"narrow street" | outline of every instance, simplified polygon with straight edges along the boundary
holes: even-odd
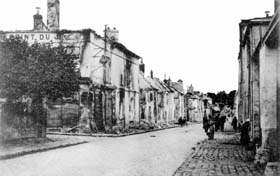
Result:
[[[197,124],[186,127],[171,129],[119,138],[93,138],[92,142],[86,144],[39,153],[8,160],[0,161],[1,176],[3,172],[5,176],[44,176],[67,176],[94,176],[92,175],[113,176],[117,175],[124,176],[171,176],[178,167],[179,167],[186,157],[192,150],[196,143],[206,138],[201,124]]]

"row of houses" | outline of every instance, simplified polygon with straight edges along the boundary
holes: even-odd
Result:
[[[170,79],[161,81],[159,78],[154,77],[152,70],[149,77],[145,77],[142,69],[140,76],[140,113],[141,111],[140,118],[142,120],[146,120],[151,123],[176,123],[180,117],[185,119],[184,108],[184,94],[183,83],[180,79],[178,82],[172,82]]]
[[[271,16],[267,13],[265,17],[242,20],[239,25],[240,33],[240,47],[238,60],[239,62],[239,85],[237,99],[238,117],[240,121],[250,120],[251,128],[250,136],[252,141],[257,147],[258,160],[262,162],[262,163],[269,162],[279,161],[280,151],[279,145],[280,133],[279,104],[280,106],[279,95],[280,86],[279,82],[280,68],[279,38],[280,34],[279,21],[280,10],[279,8],[280,0],[275,0],[275,13]]]
[[[212,100],[212,99],[205,94],[202,93],[198,91],[195,91],[193,85],[190,85],[187,89],[187,91],[185,95],[185,110],[187,121],[194,122],[201,122],[203,121],[203,117],[206,116],[209,118],[211,117],[209,116],[213,116],[213,110],[215,106],[213,105]]]
[[[48,0],[47,25],[43,21],[43,16],[38,12],[33,16],[34,24],[33,30],[9,31],[0,31],[0,40],[4,40],[5,38],[18,37],[32,44],[36,42],[41,43],[51,43],[55,46],[61,43],[65,46],[70,46],[74,48],[74,52],[79,58],[79,68],[81,76],[80,85],[80,90],[76,96],[53,102],[47,101],[46,106],[47,126],[51,128],[64,127],[68,130],[73,130],[78,128],[84,130],[94,130],[98,132],[112,132],[115,130],[127,129],[134,126],[138,126],[143,122],[155,125],[167,124],[177,122],[179,118],[186,118],[185,111],[183,81],[173,82],[169,79],[161,80],[153,76],[152,71],[149,77],[145,77],[145,66],[141,57],[130,50],[118,41],[119,31],[114,28],[105,27],[104,36],[98,35],[95,31],[90,29],[76,30],[59,30],[59,0]],[[10,139],[14,138],[29,137],[36,136],[36,130],[33,125],[23,126],[26,122],[27,117],[23,115],[9,125],[3,120],[0,121],[1,129],[1,137]]]

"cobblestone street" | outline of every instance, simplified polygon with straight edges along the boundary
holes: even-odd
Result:
[[[194,124],[188,126],[157,131],[124,137],[112,138],[109,137],[105,138],[94,138],[87,143],[79,145],[36,153],[19,157],[6,160],[0,160],[0,166],[1,176],[76,176],[171,176],[185,159],[192,152],[192,148],[198,142],[206,138],[202,129],[202,124]]]
[[[230,176],[241,175],[248,176],[252,175],[256,176],[260,176],[264,175],[264,168],[256,166],[253,162],[253,152],[247,150],[242,146],[238,144],[238,135],[227,133],[221,133],[219,132],[215,134],[215,140],[205,140],[198,144],[194,151],[187,158],[174,174],[174,176],[223,176],[227,175]]]

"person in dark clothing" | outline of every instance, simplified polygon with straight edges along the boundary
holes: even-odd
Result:
[[[221,116],[219,120],[220,120],[220,126],[222,133],[224,130],[224,125],[226,120],[226,116],[222,115],[224,116]]]
[[[208,119],[206,115],[204,115],[203,120],[203,128],[205,131],[206,134],[207,132],[209,127],[209,123]]]
[[[220,121],[219,116],[217,113],[214,118],[215,122],[215,131],[218,131],[220,128]]]
[[[237,128],[240,133],[241,131],[241,129],[243,122],[242,120],[238,120],[237,124]]]
[[[182,128],[183,124],[183,120],[181,116],[178,120],[178,123]]]
[[[188,125],[187,124],[186,118],[183,118],[182,121],[182,126]]]
[[[241,136],[240,141],[242,145],[244,145],[248,147],[250,140],[249,134],[250,130],[250,122],[248,118],[242,125],[241,128]]]
[[[207,131],[208,139],[209,140],[213,140],[214,138],[215,128],[214,124],[215,126],[215,122],[214,121],[210,119],[209,122],[210,120],[209,126],[208,133]]]
[[[238,122],[236,117],[234,115],[234,117],[231,124],[235,132],[237,132],[237,122]]]

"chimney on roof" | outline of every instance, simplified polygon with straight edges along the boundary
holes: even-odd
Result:
[[[48,29],[52,31],[59,30],[59,29],[60,23],[59,25],[60,19],[60,4],[59,0],[47,0],[47,23]]]
[[[153,71],[151,69],[150,74],[150,76],[153,80]]]
[[[145,64],[143,63],[143,59],[141,57],[141,62],[139,66],[139,70],[143,73],[145,73]]]
[[[183,80],[179,79],[177,82],[182,86],[183,86]]]
[[[275,14],[278,9],[280,5],[280,0],[274,0],[274,10]]]
[[[270,11],[265,11],[266,17],[267,19],[269,17]]]
[[[36,7],[37,12],[34,16],[33,14],[34,24],[33,30],[35,30],[42,31],[43,29],[43,17],[44,16],[40,15],[40,7]]]
[[[115,27],[112,29],[111,29],[108,27],[106,31],[106,36],[108,39],[113,41],[118,42],[119,38],[119,32]]]
[[[164,74],[164,79],[163,81],[166,85],[168,81],[166,78],[166,74]]]
[[[170,88],[171,84],[171,79],[170,76],[167,82],[167,83]]]

